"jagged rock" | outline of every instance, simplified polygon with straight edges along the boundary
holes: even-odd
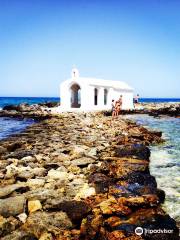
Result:
[[[76,221],[83,219],[83,218],[90,210],[89,206],[83,201],[77,201],[74,200],[70,201],[61,201],[61,202],[54,205],[50,207],[51,210],[54,209],[61,211],[68,213],[67,214],[71,220]]]
[[[26,222],[23,226],[23,229],[32,234],[38,238],[40,238],[44,232],[48,232],[50,233],[57,234],[60,230],[61,229],[69,229],[73,226],[69,218],[66,213],[61,211],[57,212],[50,213],[46,212],[42,212],[38,211],[33,213],[28,217]]]
[[[133,157],[144,160],[149,160],[150,155],[150,151],[148,147],[147,147],[142,144],[135,144],[131,145],[126,145],[118,146],[116,150],[116,156],[121,157],[129,157],[133,158]]]
[[[89,183],[94,183],[95,189],[96,189],[96,193],[102,193],[100,192],[104,193],[108,191],[109,187],[109,186],[111,182],[110,178],[105,175],[105,174],[100,173],[96,173],[89,176]]]

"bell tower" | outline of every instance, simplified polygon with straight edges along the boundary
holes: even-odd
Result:
[[[74,67],[71,72],[71,75],[72,79],[76,79],[79,78],[79,73],[78,69]]]

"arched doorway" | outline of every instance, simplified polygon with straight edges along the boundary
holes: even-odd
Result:
[[[70,89],[71,91],[71,107],[74,108],[80,108],[81,106],[81,89],[79,85],[77,84],[73,84]]]

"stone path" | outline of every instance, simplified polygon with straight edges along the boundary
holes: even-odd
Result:
[[[158,143],[162,141],[160,132],[150,132],[144,128],[137,125],[130,121],[119,118],[112,121],[111,117],[106,117],[99,113],[94,114],[66,113],[42,121],[31,126],[25,132],[2,141],[0,145],[0,235],[2,240],[38,239],[43,240],[88,240],[97,239],[101,240],[130,239],[170,239],[168,234],[156,234],[148,236],[139,236],[134,233],[136,227],[169,228],[177,232],[176,223],[161,208],[161,204],[164,200],[164,191],[157,189],[155,178],[149,174],[149,160],[150,152],[147,146],[151,143]],[[177,234],[174,234],[172,239],[176,239]]]

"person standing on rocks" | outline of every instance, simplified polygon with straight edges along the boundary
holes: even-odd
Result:
[[[122,95],[120,95],[120,99],[119,97],[118,101],[116,101],[116,110],[117,108],[116,112],[116,116],[118,116],[119,115],[122,108]]]
[[[134,107],[138,106],[139,100],[139,94],[137,94],[134,98]]]
[[[112,107],[112,118],[114,118],[116,116],[115,103],[113,98],[111,105]]]

